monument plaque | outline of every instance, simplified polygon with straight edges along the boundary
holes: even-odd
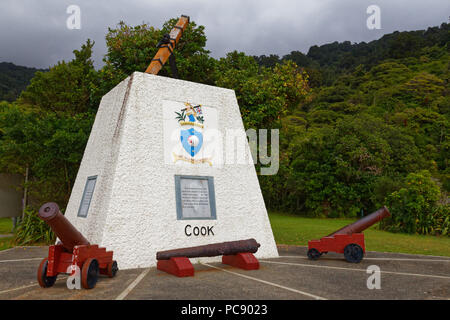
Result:
[[[90,176],[92,177],[88,177],[86,183],[84,191],[80,205],[78,213],[78,217],[87,217],[88,212],[91,201],[93,194],[97,178],[97,176]]]
[[[179,220],[188,219],[216,219],[215,200],[214,192],[213,177],[195,176],[182,176],[176,175],[175,179],[177,207],[177,217]]]

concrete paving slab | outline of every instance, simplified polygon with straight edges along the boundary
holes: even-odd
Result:
[[[309,298],[299,294],[248,279],[243,278],[229,274],[219,270],[202,265],[194,264],[195,272],[195,276],[180,278],[152,268],[148,275],[125,299],[159,299],[170,300],[177,299],[197,300],[248,299],[252,300],[265,299],[309,299]],[[225,269],[235,271],[235,268],[230,267],[219,264]],[[263,272],[267,268],[263,266],[261,270],[256,270]],[[253,275],[253,271],[247,271],[246,274]]]
[[[369,276],[363,268],[356,268],[362,271],[353,270],[344,267],[340,269],[330,269],[325,266],[303,263],[305,264],[279,264],[275,261],[270,261],[270,272],[266,272],[263,276],[270,279],[274,282],[291,286],[328,299],[423,299],[434,298],[428,293],[437,288],[445,289],[445,282],[450,285],[450,279],[442,279],[406,276],[406,275],[381,274],[381,290],[369,290],[367,287],[367,280]],[[264,261],[260,262],[264,265],[269,263]],[[446,294],[450,297],[450,291]]]
[[[25,246],[23,247],[17,247],[0,251],[0,260],[22,259],[33,258],[43,258],[47,256],[48,254],[48,247],[46,246]]]
[[[142,271],[139,269],[134,269],[130,270],[123,270],[118,273],[116,277],[111,279],[105,276],[100,276],[95,288],[96,289],[88,290],[83,289],[79,290],[72,290],[68,289],[66,283],[68,276],[66,275],[59,275],[57,280],[54,286],[50,288],[41,288],[37,283],[36,274],[33,274],[34,278],[31,284],[34,286],[19,288],[18,290],[10,291],[0,291],[0,299],[23,300],[107,300],[114,299],[118,293],[126,289],[126,288],[138,275]]]

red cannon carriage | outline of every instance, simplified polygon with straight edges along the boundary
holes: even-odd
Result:
[[[307,255],[309,259],[316,260],[324,253],[330,252],[343,253],[346,260],[353,263],[359,263],[363,258],[365,251],[364,235],[362,231],[368,228],[377,222],[391,215],[385,205],[384,207],[359,220],[340,229],[327,236],[324,237],[319,240],[312,240],[308,242],[308,251]]]
[[[204,257],[212,257],[222,255],[222,263],[246,270],[255,270],[259,269],[259,262],[253,254],[257,252],[260,245],[254,238],[251,239],[225,242],[206,245],[157,252],[157,269],[175,275],[179,277],[194,276],[194,269],[189,258]]]
[[[55,233],[60,240],[57,244],[49,247],[49,251],[48,258],[44,258],[40,264],[37,274],[37,278],[40,286],[45,288],[53,286],[59,273],[69,273],[72,275],[81,270],[81,284],[83,288],[90,289],[96,286],[99,274],[114,277],[118,270],[117,262],[113,260],[113,252],[100,247],[97,245],[91,245],[85,238],[64,216],[60,211],[57,203],[46,203],[39,209],[39,217],[47,223]]]

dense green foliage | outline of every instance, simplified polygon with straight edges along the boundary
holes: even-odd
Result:
[[[62,62],[53,67],[47,72],[37,72],[31,83],[14,104],[1,103],[0,108],[0,170],[5,171],[25,174],[26,168],[30,169],[31,176],[28,183],[30,198],[33,204],[38,205],[51,200],[65,205],[69,198],[70,194],[93,122],[100,97],[98,85],[99,81],[98,73],[94,68],[91,58],[93,42],[88,41],[80,50],[74,50],[75,58],[68,63]]]
[[[428,171],[422,171],[418,173],[412,173],[407,176],[405,186],[389,195],[387,200],[390,208],[397,214],[382,222],[388,230],[401,231],[409,233],[432,234],[441,234],[445,235],[449,234],[450,222],[450,205],[437,203],[441,197],[441,192],[439,187],[431,177]]]
[[[367,44],[335,43],[311,48],[307,55],[295,51],[281,59],[275,55],[253,57],[234,51],[217,60],[208,55],[204,27],[191,22],[175,52],[180,78],[233,89],[236,93],[246,128],[280,128],[280,169],[277,175],[259,177],[267,207],[310,216],[353,217],[373,211],[385,204],[390,204],[393,217],[383,224],[384,228],[394,231],[417,233],[448,234],[448,216],[447,193],[450,187],[448,126],[450,114],[449,81],[449,24],[423,31],[397,32]],[[95,71],[91,57],[93,44],[89,41],[75,52],[73,61],[59,63],[47,72],[38,72],[16,102],[0,104],[0,171],[25,173],[25,167],[30,169],[29,191],[32,205],[37,206],[45,201],[57,201],[63,209],[67,203],[100,99],[107,92],[134,71],[144,71],[157,50],[156,44],[177,20],[172,18],[159,29],[147,25],[129,26],[122,22],[106,34],[107,53],[104,58],[105,66]],[[166,66],[160,74],[172,77],[170,69]]]
[[[23,245],[27,245],[37,243],[53,243],[55,240],[55,235],[51,229],[44,221],[39,218],[34,209],[28,207],[25,211],[24,217],[21,222],[17,227],[15,231],[15,242]]]
[[[422,55],[422,48],[443,47],[450,41],[450,24],[444,23],[439,27],[431,27],[426,30],[421,30],[405,32],[396,32],[384,35],[382,38],[367,43],[363,42],[353,44],[349,41],[331,43],[320,46],[315,45],[311,47],[306,55],[299,51],[293,51],[281,58],[277,55],[261,56],[254,57],[258,64],[267,67],[272,67],[276,64],[284,60],[289,60],[294,61],[299,67],[304,67],[310,76],[310,83],[312,87],[326,85],[332,85],[338,76],[349,72],[360,66],[366,71],[387,59],[399,59],[411,57],[418,58]]]
[[[101,71],[103,74],[103,81],[108,87],[121,81],[135,71],[145,71],[150,61],[154,56],[158,49],[156,46],[165,33],[169,33],[179,19],[169,19],[160,30],[146,24],[131,27],[122,22],[119,23],[116,28],[109,28],[109,32],[106,36],[106,42],[108,51],[104,59],[106,65]],[[181,37],[174,54],[180,78],[186,80],[210,84],[214,84],[212,77],[215,62],[213,58],[209,57],[209,51],[205,50],[206,38],[203,26],[197,26],[195,22],[191,21]],[[168,76],[172,76],[168,62],[158,74]]]
[[[6,101],[11,102],[17,99],[20,94],[26,87],[37,71],[39,71],[38,69],[21,66],[14,65],[13,63],[0,62],[0,101]]]
[[[236,93],[244,123],[247,128],[275,128],[280,126],[280,121],[281,116],[286,115],[299,105],[305,98],[309,91],[307,84],[307,75],[302,71],[291,61],[287,61],[277,65],[273,68],[258,67],[254,59],[244,54],[235,51],[228,53],[226,57],[219,60],[216,67],[216,85],[223,87],[234,89]]]
[[[2,139],[0,139],[0,165],[3,170],[25,174],[25,168],[29,168],[32,176],[28,183],[30,200],[37,206],[47,201],[55,201],[65,205],[68,201],[89,134],[95,114],[89,113],[83,113],[72,115],[64,113],[59,115],[55,113],[24,109],[20,106],[3,104],[0,108],[0,124]]]
[[[319,82],[313,89],[310,100],[299,105],[282,119],[281,162],[278,176],[260,177],[268,207],[314,216],[349,217],[370,213],[389,201],[394,217],[382,225],[387,229],[413,233],[448,234],[448,222],[449,210],[447,193],[450,189],[449,153],[450,99],[449,95],[450,59],[448,39],[449,28],[446,23],[439,28],[430,28],[427,32],[395,33],[370,44],[376,53],[384,52],[386,56],[371,56],[377,63],[353,65],[344,68],[337,63],[342,56],[336,53],[338,45],[333,44],[334,53],[327,56],[328,46],[311,49],[307,56],[292,53],[281,60],[292,58],[309,60],[309,65],[315,72],[309,72],[311,78],[330,70],[337,69],[339,73],[328,72],[336,77],[329,86]],[[437,182],[426,184],[426,188],[437,188],[433,197],[428,198],[426,204],[416,204],[418,195],[408,188],[410,175],[421,174],[421,170],[428,170]],[[402,54],[386,45],[412,36],[424,38],[420,47]],[[359,45],[349,46],[347,55],[358,55]],[[435,42],[429,39],[430,29],[436,36]],[[256,61],[264,62],[267,57],[258,57]],[[310,54],[312,50],[316,52],[315,56]],[[323,60],[326,55],[330,61]]]
[[[94,68],[91,56],[94,43],[89,40],[82,46],[81,50],[74,50],[75,59],[67,63],[63,61],[54,66],[47,72],[37,72],[27,89],[23,91],[18,100],[18,104],[37,110],[44,112],[52,112],[58,114],[65,114],[74,115],[86,112],[96,111],[99,102],[102,95],[99,91],[100,81],[98,73]]]

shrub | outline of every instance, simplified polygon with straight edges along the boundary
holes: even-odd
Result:
[[[392,193],[387,197],[387,202],[393,217],[383,220],[383,228],[391,231],[422,234],[448,235],[449,223],[448,213],[449,207],[448,205],[437,204],[441,194],[438,184],[432,178],[428,171],[424,170],[417,173],[410,173],[406,178],[406,183],[404,187],[399,190]]]
[[[14,242],[18,245],[27,245],[37,243],[41,243],[50,244],[54,243],[55,239],[55,235],[47,224],[42,220],[38,216],[35,210],[27,206],[24,217],[20,222],[17,227],[15,231],[15,235]]]

